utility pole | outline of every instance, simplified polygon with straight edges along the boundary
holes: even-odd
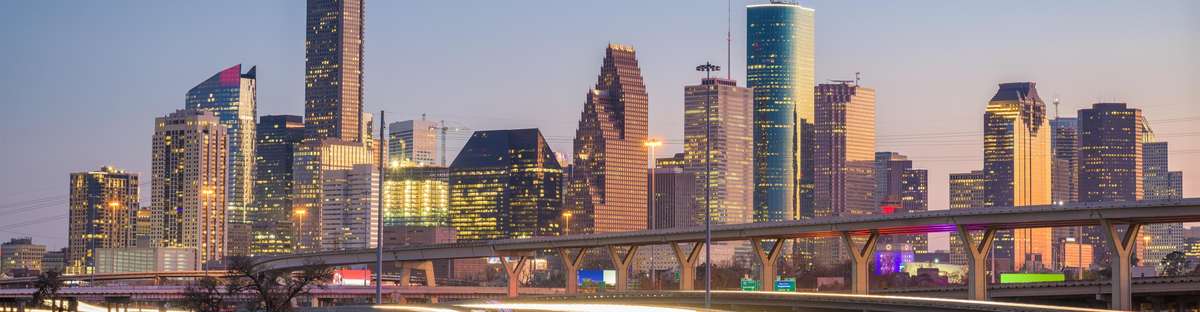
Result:
[[[384,149],[386,146],[386,137],[385,133],[387,125],[385,121],[385,113],[382,109],[380,112],[380,139],[376,146],[379,150],[378,168],[379,172],[378,177],[378,185],[377,222],[376,237],[377,235],[376,252],[375,292],[375,304],[383,304],[382,299],[383,249],[383,242],[384,240],[382,236],[384,209],[383,205],[384,201],[384,184],[386,156]]]
[[[705,102],[705,169],[704,180],[705,198],[704,202],[705,218],[704,222],[705,230],[705,308],[711,308],[711,284],[712,276],[711,272],[713,267],[711,260],[711,172],[711,107],[713,100],[712,95],[719,90],[718,86],[714,81],[711,92],[708,95]],[[703,65],[697,66],[695,70],[705,72],[707,79],[711,79],[711,72],[720,70],[720,67],[707,62]]]

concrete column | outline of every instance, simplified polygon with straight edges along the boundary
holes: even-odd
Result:
[[[869,234],[861,247],[857,246],[850,232],[841,232],[841,238],[851,257],[852,268],[851,273],[851,292],[854,294],[869,294],[869,275],[870,277],[869,264],[872,256],[875,250],[879,235],[876,231]]]
[[[527,256],[517,256],[515,262],[502,255],[499,259],[500,259],[505,269],[508,278],[507,289],[507,293],[508,297],[513,298],[517,297],[519,288],[521,275],[527,262]]]
[[[1129,223],[1124,235],[1121,235],[1112,220],[1102,219],[1100,226],[1105,238],[1108,243],[1108,247],[1114,256],[1110,262],[1112,296],[1110,303],[1110,309],[1127,311],[1133,309],[1131,286],[1131,259],[1136,241],[1143,224]]]
[[[565,278],[565,290],[566,294],[578,294],[578,269],[582,263],[583,257],[587,250],[587,247],[577,248],[577,253],[573,256],[570,255],[570,249],[566,248],[561,248],[557,250],[564,264]]]
[[[680,267],[680,273],[679,290],[695,290],[696,267],[704,242],[696,242],[691,244],[689,251],[685,253],[678,243],[670,243]]]
[[[784,239],[771,239],[767,242],[774,241],[769,250],[764,250],[761,239],[751,239],[752,246],[762,266],[760,277],[760,283],[762,286],[762,291],[774,291],[774,283],[776,276],[776,268],[778,260],[782,254],[781,251],[784,244]],[[705,264],[709,266],[707,269],[711,269],[711,264]]]
[[[619,247],[610,245],[606,247],[615,269],[616,273],[616,292],[626,291],[628,286],[628,273],[638,248],[638,246],[629,246],[624,256],[619,255]]]
[[[964,254],[968,257],[968,300],[988,300],[988,284],[986,260],[988,255],[991,251],[997,229],[985,229],[981,238],[978,242],[975,241],[966,225],[960,224],[956,226],[958,236],[965,250]]]
[[[426,286],[431,287],[436,287],[436,277],[433,264],[429,259],[424,261],[407,261],[401,262],[401,278],[400,283],[402,287],[408,287],[410,283],[411,274],[413,270],[418,270],[424,272],[426,279]]]

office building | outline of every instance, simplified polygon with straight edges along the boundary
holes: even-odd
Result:
[[[384,221],[384,226],[395,226],[402,225],[436,227],[444,227],[449,225],[450,216],[449,207],[449,167],[431,167],[395,167],[387,169],[387,174],[385,178]]]
[[[703,187],[698,185],[702,182],[696,176],[695,172],[685,170],[686,162],[681,152],[678,157],[660,158],[656,161],[659,165],[653,169],[654,179],[654,196],[652,197],[654,210],[651,219],[650,229],[656,229],[699,226],[703,225],[703,215],[702,204],[696,200],[698,196],[702,197]],[[671,164],[676,161],[680,163],[676,165]]]
[[[252,67],[245,73],[241,72],[241,64],[220,71],[188,91],[185,98],[185,108],[205,110],[215,114],[228,131],[227,138],[228,151],[226,205],[227,210],[228,254],[232,256],[249,256],[251,223],[250,216],[253,206],[254,177],[256,134],[256,68]]]
[[[14,238],[7,242],[0,244],[0,274],[6,274],[10,276],[15,276],[19,275],[24,276],[35,274],[42,270],[42,261],[47,249],[44,245],[34,244],[31,238]]]
[[[222,261],[226,255],[226,204],[228,152],[226,128],[214,113],[205,110],[185,109],[156,119],[152,150],[151,238],[157,241],[150,246],[193,248],[199,249],[197,264],[203,265],[210,261]]]
[[[161,272],[190,271],[198,269],[198,263],[194,262],[197,256],[195,248],[149,247],[135,247],[133,248],[97,248],[97,273]]]
[[[894,152],[876,152],[874,165],[875,171],[875,201],[880,213],[885,214],[920,212],[927,211],[928,207],[928,174],[926,169],[914,169],[912,162],[904,155]],[[924,253],[928,251],[927,234],[912,234],[910,235],[895,235],[887,237],[881,242],[888,244],[911,247],[913,253]]]
[[[325,175],[329,171],[354,169],[355,165],[375,164],[377,155],[363,143],[338,139],[306,140],[298,146],[293,158],[293,209],[291,215],[295,252],[312,252],[322,249],[323,206],[328,202],[323,198]]]
[[[648,152],[643,144],[648,140],[648,98],[634,48],[626,45],[610,44],[607,48],[596,86],[588,91],[574,140],[573,169],[565,207],[573,215],[571,227],[573,233],[598,233],[643,230],[647,225],[647,191],[646,166]]]
[[[985,192],[986,176],[982,170],[974,170],[966,173],[952,173],[949,177],[949,209],[969,209],[985,207]],[[967,264],[967,260],[961,240],[958,239],[957,235],[952,233],[950,236],[950,263],[958,265],[963,265]]]
[[[70,178],[68,245],[69,270],[64,273],[75,274],[85,274],[93,272],[95,264],[95,248],[117,248],[130,247],[136,245],[135,224],[136,213],[140,204],[139,179],[137,174],[125,172],[116,168],[105,166],[96,171],[71,173]]]
[[[562,169],[538,129],[476,131],[450,166],[449,180],[450,190],[450,221],[457,233],[457,241],[473,241],[558,235],[562,231],[563,211],[561,205]]]
[[[293,174],[294,154],[303,139],[304,131],[302,117],[291,115],[272,115],[261,117],[256,127],[256,140],[254,208],[251,214],[252,228],[252,243],[250,253],[254,256],[263,256],[289,254],[294,251],[293,244],[292,215],[294,179]]]
[[[327,170],[322,172],[321,221],[321,249],[326,251],[367,249],[375,247],[379,238],[378,218],[379,200],[379,173],[373,164],[357,164],[348,169]]]
[[[1051,204],[1051,154],[1050,143],[1052,134],[1044,105],[1033,82],[1000,83],[999,89],[989,102],[984,115],[984,141],[985,205],[991,207],[1013,207]],[[994,253],[998,263],[997,270],[1001,272],[1016,271],[1037,271],[1050,266],[1053,258],[1052,230],[1048,228],[1031,228],[1002,231],[997,234]]]
[[[814,126],[814,213],[817,218],[841,216],[870,215],[879,212],[875,202],[875,154],[875,95],[872,89],[846,83],[821,84],[816,87],[816,94]]]
[[[1056,204],[1064,204],[1078,201],[1078,172],[1079,134],[1079,123],[1077,118],[1058,117],[1050,121],[1053,137],[1051,142],[1053,155],[1052,172],[1052,202]]]
[[[1096,103],[1092,108],[1079,110],[1080,137],[1079,170],[1079,199],[1083,202],[1135,201],[1142,199],[1143,191],[1142,168],[1143,163],[1142,144],[1142,119],[1140,109],[1129,108],[1123,103]]]
[[[753,163],[754,167],[754,221],[774,221],[798,219],[808,209],[801,200],[810,189],[801,184],[811,183],[811,179],[803,175],[807,164],[802,162],[805,151],[811,152],[811,140],[802,137],[804,125],[813,123],[814,109],[813,95],[815,58],[814,47],[814,10],[794,4],[774,1],[768,4],[747,5],[747,66],[746,71],[747,85],[754,93]]]
[[[66,271],[67,265],[67,260],[68,248],[63,248],[58,250],[48,250],[42,257],[42,272],[48,272],[52,271],[61,273]]]
[[[705,181],[709,182],[708,189],[711,193],[708,209],[711,213],[713,224],[733,224],[753,222],[753,165],[752,161],[753,147],[753,97],[750,89],[737,86],[735,81],[717,78],[706,78],[698,85],[686,86],[684,92],[684,153],[686,164],[685,170],[693,174],[696,179],[695,202],[701,210],[697,212],[703,214],[705,207]],[[712,162],[706,164],[706,148]],[[703,221],[703,215],[696,215],[697,220]],[[711,168],[710,172],[705,173],[706,168]]]
[[[363,74],[364,19],[365,11],[363,0],[308,0],[306,9],[305,56],[305,121],[306,137],[316,140],[331,138],[360,143],[367,134],[363,132],[362,88]]]
[[[439,133],[441,126],[435,122],[422,119],[418,120],[409,120],[391,123],[388,129],[388,158],[390,162],[389,166],[446,166],[444,158],[440,158],[439,147]]]
[[[1166,200],[1183,198],[1182,179],[1182,171],[1168,171],[1168,142],[1143,142],[1143,187],[1144,191],[1143,200]],[[1185,229],[1182,223],[1159,223],[1145,226],[1143,235],[1150,237],[1143,256],[1138,254],[1143,266],[1158,266],[1163,258],[1168,254],[1181,248],[1184,244]]]

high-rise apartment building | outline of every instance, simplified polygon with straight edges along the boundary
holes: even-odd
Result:
[[[326,172],[353,169],[355,165],[375,164],[377,155],[363,143],[338,139],[306,140],[298,146],[293,158],[293,208],[291,216],[294,241],[294,250],[298,252],[311,252],[322,248],[323,209],[326,202],[323,198],[324,184]]]
[[[388,158],[390,162],[389,166],[445,166],[445,162],[439,159],[439,130],[441,126],[435,122],[421,119],[419,120],[409,120],[391,123],[388,129]]]
[[[14,238],[7,242],[0,244],[0,274],[6,274],[10,276],[25,276],[37,273],[42,270],[42,260],[46,252],[46,248],[44,245],[34,244],[31,238]]]
[[[185,108],[206,110],[215,114],[228,131],[227,138],[228,155],[226,192],[227,226],[226,230],[230,237],[228,241],[228,252],[230,256],[249,255],[251,223],[250,216],[253,206],[254,176],[256,133],[256,68],[252,67],[245,73],[240,72],[242,67],[238,64],[220,71],[188,91],[185,98]]]
[[[1037,92],[1035,83],[1031,82],[1001,83],[999,89],[989,102],[984,115],[984,141],[985,205],[995,207],[1041,205],[1051,204],[1051,157],[1050,140],[1052,135],[1044,104]],[[1003,231],[996,236],[995,249],[998,271],[1028,270],[1035,271],[1050,266],[1053,258],[1051,228],[1030,228]]]
[[[1143,139],[1141,109],[1127,108],[1125,103],[1096,103],[1092,108],[1079,110],[1080,141],[1079,164],[1079,201],[1085,202],[1135,201],[1141,199],[1143,194],[1142,166],[1143,162],[1142,145]]]
[[[684,156],[687,163],[685,170],[693,174],[696,179],[695,201],[700,209],[698,213],[703,214],[705,207],[705,182],[710,183],[708,188],[711,193],[708,209],[711,213],[713,224],[733,224],[753,222],[753,165],[752,161],[753,145],[753,102],[751,89],[736,86],[736,81],[717,78],[706,78],[698,85],[686,86],[684,92]],[[696,215],[695,219],[703,223],[703,215]],[[706,165],[706,147],[711,161]],[[704,173],[709,166],[711,171]]]
[[[894,152],[875,152],[875,201],[880,213],[885,214],[920,212],[928,210],[928,174],[926,169],[914,169],[912,162],[904,155]],[[901,250],[905,245],[916,253],[928,252],[927,234],[912,234],[910,235],[895,235],[887,237],[882,241],[886,244],[899,245]]]
[[[968,209],[985,207],[985,185],[987,181],[984,171],[978,170],[965,173],[951,173],[949,177],[949,209]],[[949,235],[951,254],[950,259],[952,264],[965,265],[967,260],[962,243],[957,237],[957,235]],[[990,256],[994,257],[996,255],[992,254]]]
[[[476,131],[450,166],[449,180],[450,190],[450,222],[456,231],[458,241],[472,241],[557,235],[562,232],[563,211],[561,204],[562,170],[549,146],[537,129]],[[642,177],[644,184],[645,174],[643,170]]]
[[[648,211],[646,198],[648,188],[646,174],[647,151],[644,145],[648,137],[648,98],[634,47],[611,43],[607,48],[596,86],[588,91],[574,141],[573,170],[565,207],[572,215],[571,233],[612,232],[641,230],[646,228]]]
[[[424,166],[422,167],[398,167],[388,168],[384,183],[385,192],[384,207],[383,213],[385,226],[399,226],[448,227],[450,221],[449,198],[449,167]]]
[[[321,249],[326,251],[367,249],[375,246],[379,238],[378,218],[379,200],[379,172],[372,163],[354,165],[349,169],[326,170],[322,172],[321,239]]]
[[[139,180],[137,173],[127,173],[115,168],[105,166],[96,171],[70,173],[69,223],[68,234],[68,270],[64,273],[75,274],[87,274],[95,271],[95,248],[119,248],[130,247],[136,245],[135,226],[136,213],[140,204]]]
[[[363,132],[361,121],[363,117],[362,102],[364,19],[365,10],[363,0],[307,0],[306,15],[305,119],[306,137],[314,139],[334,138],[348,141],[361,142],[368,134]]]
[[[815,78],[814,27],[814,10],[794,4],[774,1],[768,4],[747,5],[747,47],[747,86],[753,89],[754,110],[753,149],[754,181],[754,221],[775,221],[797,219],[810,207],[804,207],[805,192],[812,189],[801,184],[811,183],[811,179],[803,175],[806,164],[802,162],[804,153],[811,150],[810,141],[802,136],[805,125],[813,123]]]
[[[871,89],[847,83],[821,84],[816,87],[814,129],[814,213],[816,218],[837,216],[870,215],[879,211],[874,201],[875,189],[875,91]]]
[[[254,209],[251,213],[252,231],[252,242],[250,254],[256,256],[289,254],[293,252],[293,235],[292,224],[294,179],[293,175],[294,155],[303,139],[304,131],[302,117],[290,115],[261,116],[256,128],[256,140]]]
[[[198,264],[203,265],[210,261],[222,261],[226,255],[226,192],[228,157],[227,129],[215,114],[207,110],[184,109],[156,119],[152,150],[151,238],[158,241],[152,246],[198,248]]]
[[[1077,118],[1058,117],[1050,121],[1053,137],[1051,142],[1053,154],[1052,173],[1052,202],[1059,204],[1078,202],[1078,172],[1079,134],[1079,123]]]

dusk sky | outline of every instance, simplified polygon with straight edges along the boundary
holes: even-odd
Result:
[[[1125,102],[1144,111],[1159,139],[1170,142],[1171,170],[1184,170],[1185,197],[1200,197],[1200,1],[873,1],[805,0],[800,4],[816,9],[816,81],[862,77],[862,85],[877,89],[877,150],[901,152],[929,171],[930,210],[947,207],[947,175],[982,167],[982,120],[985,106],[1000,82],[1034,81],[1047,104],[1059,97],[1061,115],[1068,116],[1096,102]],[[4,116],[0,129],[3,151],[0,168],[0,241],[27,235],[52,248],[66,246],[68,174],[111,165],[141,174],[143,203],[149,205],[151,139],[154,118],[182,108],[185,91],[218,71],[238,63],[258,66],[258,114],[303,114],[305,4],[299,0],[261,1],[0,1],[0,42],[4,42],[0,87]],[[726,1],[398,1],[375,0],[366,2],[365,112],[387,111],[389,122],[425,115],[470,130],[540,127],[556,152],[568,154],[587,90],[595,83],[606,43],[621,43],[635,46],[650,97],[650,134],[669,143],[656,154],[666,156],[682,150],[683,86],[699,82],[694,66],[710,61],[732,71],[733,78],[744,84],[745,0],[733,1],[733,65],[725,64]],[[451,136],[451,156],[466,140],[469,130]]]

